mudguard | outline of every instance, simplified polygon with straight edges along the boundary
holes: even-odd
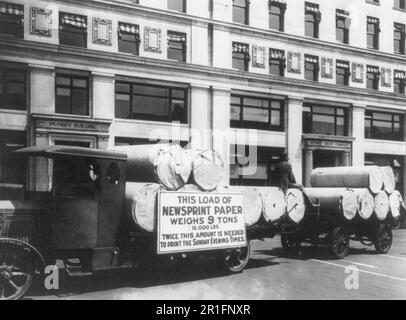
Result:
[[[42,274],[43,273],[46,266],[46,263],[44,258],[42,254],[35,247],[28,243],[23,241],[10,238],[0,238],[0,244],[11,244],[22,247],[22,248],[27,249],[32,255],[35,259],[35,266],[37,271]]]

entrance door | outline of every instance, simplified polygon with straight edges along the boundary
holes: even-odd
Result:
[[[337,151],[321,150],[315,150],[313,153],[313,168],[330,167],[332,167],[343,166],[342,159],[342,153]]]

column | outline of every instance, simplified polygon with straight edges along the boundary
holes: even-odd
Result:
[[[50,179],[52,174],[50,164],[49,166],[51,160],[41,157],[30,158],[29,164],[30,168],[30,190],[40,192],[46,192],[50,191],[50,186],[51,182]],[[35,140],[34,145],[39,147],[44,146],[49,146],[49,138],[48,134],[34,134],[34,138]]]
[[[287,124],[287,150],[291,165],[296,178],[298,183],[302,183],[302,134],[303,130],[302,126],[303,112],[303,97],[289,97],[288,101]]]
[[[231,135],[230,126],[230,95],[231,91],[229,88],[215,87],[211,87],[212,95],[212,104],[213,108],[212,113],[212,126],[213,132],[212,139],[213,149],[221,154],[225,165],[222,185],[225,186],[229,185],[230,177],[230,167],[229,163],[230,155],[230,133]]]
[[[211,113],[211,107],[210,90],[209,86],[193,84],[191,86],[191,114],[190,118],[191,134],[191,144],[192,148],[197,149],[208,149],[212,148],[211,130],[212,126]]]
[[[403,172],[403,199],[406,199],[406,154],[403,158],[403,167],[401,168]],[[404,137],[405,138],[402,140],[406,142],[406,116],[403,116],[403,131]]]
[[[305,181],[304,186],[306,187],[310,187],[311,185],[310,180],[310,176],[313,169],[313,150],[306,150],[305,157],[305,168],[304,177]]]
[[[55,113],[55,68],[50,66],[36,65],[33,64],[29,65],[30,69],[30,107],[31,113],[47,114],[51,114]]]
[[[353,143],[352,158],[352,166],[363,166],[365,161],[364,147],[365,137],[365,113],[366,105],[354,104],[352,108],[352,135],[355,139]]]
[[[93,97],[92,101],[93,111],[93,117],[103,119],[109,119],[113,120],[115,116],[115,89],[114,74],[92,72]]]
[[[342,166],[349,166],[351,165],[350,160],[350,153],[348,151],[344,151],[342,154]]]

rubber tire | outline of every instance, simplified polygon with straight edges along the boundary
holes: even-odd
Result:
[[[348,254],[349,252],[349,248],[350,240],[348,232],[342,227],[336,227],[330,232],[329,237],[329,252],[337,259],[341,259],[345,258]]]
[[[386,225],[380,224],[376,233],[374,237],[374,241],[373,242],[377,253],[382,254],[387,254],[391,247],[392,246],[393,238],[392,228],[390,226]],[[386,242],[384,244],[383,241],[383,237],[387,236]]]
[[[281,237],[281,243],[282,247],[286,252],[291,253],[295,253],[299,251],[300,249],[301,242],[298,237],[293,236],[289,236],[285,234],[282,234]]]
[[[224,253],[226,254],[221,254],[219,257],[222,268],[225,272],[233,274],[240,273],[245,269],[249,262],[251,251],[250,245],[248,241],[247,246],[242,248],[232,250],[229,252]],[[239,263],[240,264],[234,265],[233,261],[234,263],[236,257]],[[243,259],[239,259],[236,255],[236,254],[241,257]],[[240,252],[236,252],[239,251],[240,249]]]

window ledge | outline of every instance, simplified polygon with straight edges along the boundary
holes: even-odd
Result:
[[[381,3],[377,3],[369,0],[366,0],[366,3],[378,6],[381,6]]]
[[[405,9],[394,7],[393,6],[393,10],[399,11],[402,12],[406,12],[406,7]]]
[[[25,115],[27,114],[27,110],[19,110],[3,108],[0,108],[0,113],[17,114]]]
[[[392,144],[396,144],[402,146],[406,145],[406,142],[403,141],[391,140],[375,139],[367,138],[366,137],[365,142],[372,143],[379,143]]]

